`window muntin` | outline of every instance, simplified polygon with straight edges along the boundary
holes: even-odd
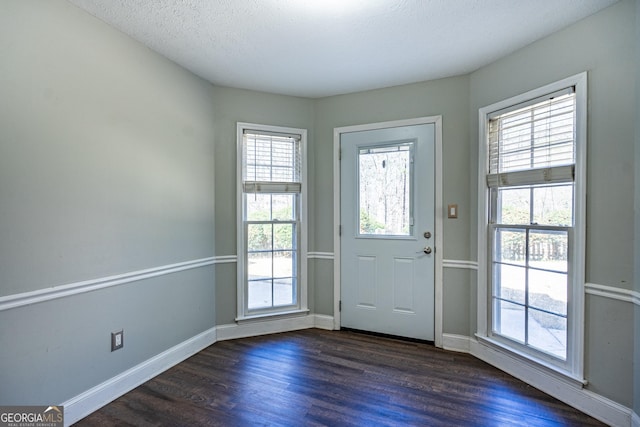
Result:
[[[358,205],[359,213],[357,230],[359,237],[404,237],[412,235],[413,223],[413,158],[414,142],[402,142],[397,144],[358,147]]]
[[[575,126],[575,96],[573,87],[545,98],[490,115],[488,121],[489,168],[487,178],[490,204],[489,221],[491,299],[491,335],[509,341],[525,350],[543,354],[562,363],[567,360],[569,335],[568,327],[569,299],[572,283],[570,260],[571,244],[575,220],[574,209],[574,166],[576,157]]]
[[[270,127],[250,129],[239,126],[240,144],[239,178],[241,176],[241,236],[242,260],[239,264],[239,295],[238,318],[272,313],[276,314],[304,308],[306,304],[301,300],[302,268],[303,257],[302,246],[303,239],[301,222],[303,217],[303,140],[301,134],[291,133]]]

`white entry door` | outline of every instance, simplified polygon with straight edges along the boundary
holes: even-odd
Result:
[[[435,179],[434,168],[435,124],[420,124],[415,125],[345,133],[340,136],[341,162],[340,207],[341,223],[341,272],[341,327],[434,341],[434,205]]]

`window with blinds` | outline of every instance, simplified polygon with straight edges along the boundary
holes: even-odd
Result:
[[[488,128],[489,172],[487,180],[488,187],[499,187],[542,184],[571,181],[574,175],[575,153],[575,91],[573,87],[546,96],[542,99],[538,99],[512,107],[507,111],[498,111],[489,115]]]
[[[296,135],[279,134],[268,132],[259,132],[248,130],[243,135],[244,146],[243,153],[243,184],[245,192],[301,192],[301,159],[300,136]]]
[[[294,129],[248,124],[238,124],[239,211],[238,262],[238,319],[297,311],[307,308],[304,298],[306,294],[305,265],[306,229],[302,222],[306,211],[306,201],[304,195],[304,145],[307,131],[291,133]]]
[[[491,334],[526,349],[563,362],[567,359],[569,297],[572,280],[570,262],[572,227],[574,223],[574,173],[576,158],[576,99],[574,87],[570,87],[490,113],[486,118],[488,169],[486,179],[490,202],[489,224],[491,299]]]
[[[562,378],[583,382],[585,249],[586,232],[587,76],[584,72],[497,102],[479,109],[478,208],[478,284],[477,337],[481,343],[511,352],[531,366],[545,366]]]

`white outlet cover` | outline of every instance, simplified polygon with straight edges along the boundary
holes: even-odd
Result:
[[[120,331],[111,333],[111,350],[112,352],[119,349],[123,347],[123,330]]]

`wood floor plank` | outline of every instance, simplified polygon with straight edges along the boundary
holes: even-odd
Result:
[[[523,426],[531,427],[565,426],[603,426],[600,422],[469,355],[441,350],[427,344],[361,334],[351,331],[310,330],[218,342],[128,393],[78,422],[78,426],[354,426]]]

